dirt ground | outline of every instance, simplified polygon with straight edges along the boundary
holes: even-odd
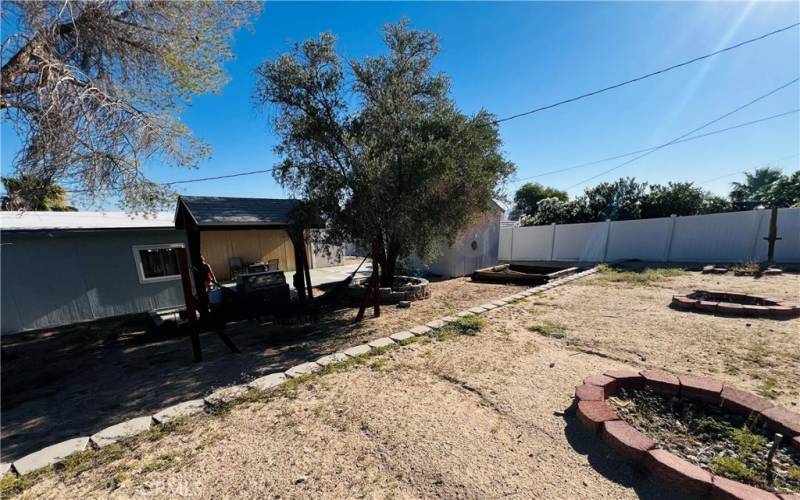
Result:
[[[700,288],[720,288],[789,298],[798,296],[800,281],[796,275],[762,279],[708,276],[693,273],[648,284],[610,283],[598,274],[484,315],[488,324],[479,334],[401,347],[349,369],[309,380],[294,392],[268,401],[258,400],[237,406],[224,415],[194,419],[156,441],[138,440],[111,460],[79,472],[58,471],[45,474],[24,495],[28,497],[157,497],[386,498],[444,497],[449,498],[675,498],[673,488],[652,479],[623,462],[577,424],[572,404],[573,388],[586,376],[610,369],[650,367],[707,374],[749,389],[760,390],[793,409],[799,402],[788,381],[800,379],[800,320],[778,321],[717,317],[684,312],[667,307],[672,293]],[[555,339],[529,330],[530,325],[555,324],[565,336]]]
[[[48,445],[79,436],[90,435],[111,425],[139,416],[152,414],[163,408],[179,402],[205,396],[216,388],[240,383],[384,335],[386,330],[397,331],[491,300],[516,293],[525,287],[472,283],[467,277],[432,283],[432,298],[414,303],[410,310],[383,306],[381,318],[373,319],[370,310],[364,321],[354,326],[355,309],[342,309],[325,316],[319,323],[291,326],[240,322],[229,326],[227,333],[240,350],[241,354],[232,354],[212,332],[200,335],[204,358],[203,363],[192,363],[190,341],[184,334],[151,335],[120,321],[75,326],[63,330],[13,336],[2,341],[2,462],[11,461]]]

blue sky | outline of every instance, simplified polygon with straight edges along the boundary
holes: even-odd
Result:
[[[226,66],[231,79],[220,95],[197,96],[183,114],[183,121],[214,148],[213,156],[190,172],[152,162],[145,169],[152,178],[162,182],[225,174],[271,167],[277,160],[271,149],[277,141],[269,125],[269,113],[253,107],[254,67],[286,50],[289,44],[330,30],[339,36],[339,50],[350,59],[383,52],[380,26],[407,16],[414,27],[434,31],[440,36],[442,49],[435,68],[451,76],[453,97],[463,111],[471,114],[483,108],[503,117],[586,92],[665,67],[798,21],[800,10],[798,2],[774,3],[313,3],[269,2],[252,30],[237,33],[234,48],[237,59]],[[611,92],[501,124],[504,152],[518,167],[517,177],[525,177],[666,142],[798,76],[800,72],[800,29],[796,28],[763,41]],[[788,172],[798,169],[800,148],[800,115],[796,114],[664,149],[623,168],[569,190],[572,196],[588,185],[628,175],[653,183],[682,180],[699,182],[782,159],[777,165]],[[184,194],[271,197],[287,196],[268,173],[254,176],[183,185]],[[707,129],[722,128],[800,107],[800,87],[796,84]],[[538,178],[537,182],[563,189],[620,163],[623,159]],[[8,172],[19,143],[6,123],[2,127],[2,172]],[[742,176],[732,175],[702,186],[721,195],[727,193],[730,182]],[[521,184],[513,182],[507,187],[510,194]],[[113,200],[103,205],[113,209]]]

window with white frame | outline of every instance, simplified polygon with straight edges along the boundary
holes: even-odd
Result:
[[[176,250],[178,248],[183,248],[183,244],[158,244],[154,245],[137,245],[133,246],[133,252],[140,283],[147,283],[180,279],[180,272]]]

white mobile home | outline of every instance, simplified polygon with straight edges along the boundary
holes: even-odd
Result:
[[[182,307],[184,303],[179,272],[174,248],[185,245],[186,233],[175,229],[172,213],[160,213],[153,217],[132,217],[122,212],[0,212],[1,311],[0,326],[3,335],[156,310]]]

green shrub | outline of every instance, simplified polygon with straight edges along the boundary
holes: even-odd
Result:
[[[752,432],[747,426],[734,430],[731,434],[737,448],[737,455],[742,458],[745,458],[751,456],[761,448],[765,447],[767,443],[766,437]]]
[[[753,471],[743,462],[736,458],[720,455],[715,458],[713,468],[716,473],[730,479],[747,481],[753,477]]]

